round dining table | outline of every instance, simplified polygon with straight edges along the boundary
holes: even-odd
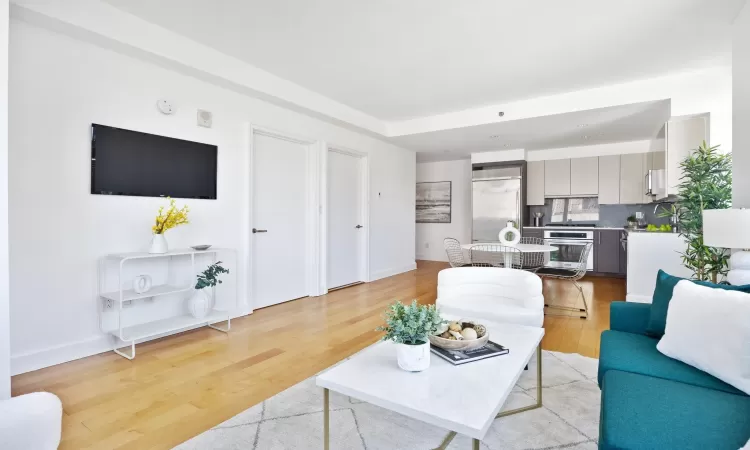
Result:
[[[502,248],[513,248],[518,250],[523,253],[550,253],[555,252],[559,249],[555,246],[535,244],[526,244],[520,243],[513,245],[504,245],[499,242],[476,242],[471,244],[463,244],[461,247],[466,250],[472,250],[472,248],[476,246],[491,245],[495,247],[497,251],[502,251]],[[504,256],[504,267],[512,267],[513,259],[513,254],[516,252],[502,252]]]

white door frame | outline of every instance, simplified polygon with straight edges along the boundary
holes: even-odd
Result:
[[[370,173],[369,154],[333,144],[323,144],[323,150],[321,181],[321,221],[320,236],[319,289],[322,295],[328,292],[327,279],[327,272],[328,208],[327,188],[328,178],[328,152],[331,151],[359,158],[360,206],[360,216],[364,229],[359,238],[360,252],[359,277],[361,282],[370,282],[369,256],[370,250],[370,222],[369,218],[370,182]]]
[[[319,238],[321,226],[320,199],[321,189],[320,174],[322,146],[319,141],[272,129],[250,124],[248,135],[248,176],[245,181],[245,188],[249,196],[243,236],[244,258],[247,273],[246,294],[249,310],[245,313],[251,313],[255,305],[253,290],[254,277],[253,256],[254,246],[251,230],[253,226],[254,212],[254,186],[253,179],[255,166],[254,136],[261,135],[304,145],[306,149],[307,196],[305,218],[307,225],[305,240],[306,244],[306,283],[308,296],[317,296],[323,294],[318,290],[321,268],[319,263],[321,250]]]

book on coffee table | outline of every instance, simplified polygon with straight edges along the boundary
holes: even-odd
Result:
[[[431,351],[438,356],[446,360],[454,365],[459,365],[479,360],[507,354],[509,353],[509,349],[491,341],[488,342],[485,346],[471,350],[448,350],[431,345]]]

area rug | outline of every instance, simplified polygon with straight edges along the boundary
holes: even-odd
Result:
[[[600,399],[600,392],[596,382],[598,360],[580,355],[543,351],[543,407],[495,420],[481,444],[483,449],[554,449],[597,450]],[[323,397],[322,390],[315,385],[315,377],[311,377],[217,426],[176,447],[179,450],[294,450],[322,450]],[[411,450],[432,449],[439,446],[447,431],[357,400],[331,392],[331,448],[345,450]],[[536,396],[536,381],[535,358],[521,377],[506,402],[504,409],[511,409],[534,403]],[[471,449],[471,440],[458,434],[449,449]]]

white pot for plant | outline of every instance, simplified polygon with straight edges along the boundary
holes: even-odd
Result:
[[[167,242],[163,233],[161,234],[153,234],[151,245],[148,253],[155,254],[160,254],[167,253],[168,249]]]
[[[430,346],[429,342],[424,342],[426,343],[413,345],[407,344],[395,344],[396,346],[397,358],[399,367],[404,370],[414,372],[426,370],[430,365]]]
[[[198,319],[204,318],[212,308],[210,297],[206,289],[196,289],[188,300],[187,305],[187,309],[192,316]]]

